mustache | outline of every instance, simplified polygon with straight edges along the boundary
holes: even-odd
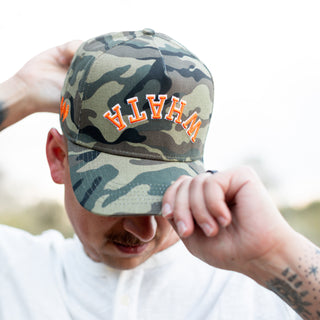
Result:
[[[145,242],[143,242],[139,239],[130,233],[126,232],[124,233],[118,233],[110,234],[106,237],[106,241],[130,247],[137,246],[145,244]]]

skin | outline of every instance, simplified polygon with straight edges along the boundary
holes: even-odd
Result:
[[[250,168],[243,167],[212,175],[208,173],[200,175],[195,178],[184,176],[180,177],[167,191],[162,201],[173,210],[165,216],[172,220],[173,225],[189,249],[207,263],[226,269],[244,272],[248,267],[248,263],[261,258],[268,253],[272,255],[275,250],[286,242],[288,238],[294,236],[295,232],[282,217],[257,176]],[[255,195],[256,201],[251,200]]]

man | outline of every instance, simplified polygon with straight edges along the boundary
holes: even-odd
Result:
[[[173,39],[149,29],[141,31],[108,34],[83,43],[75,54],[62,89],[60,104],[60,116],[63,135],[53,128],[49,131],[46,149],[52,180],[65,186],[65,207],[75,231],[75,238],[66,240],[53,230],[37,237],[2,225],[0,232],[0,258],[1,264],[0,319],[301,319],[318,319],[320,315],[320,291],[318,271],[320,264],[320,250],[288,226],[279,213],[256,175],[247,167],[219,173],[206,172],[202,163],[203,146],[211,116],[213,85],[210,73],[200,60]],[[1,119],[0,129],[7,127],[29,114],[39,111],[53,111],[67,66],[78,43],[73,42],[39,55],[0,87]],[[189,254],[185,247],[196,257]]]

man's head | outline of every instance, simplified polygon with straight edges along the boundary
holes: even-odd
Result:
[[[80,239],[84,242],[76,225],[81,219],[81,212],[87,212],[89,221],[108,219],[115,222],[116,234],[135,221],[139,221],[155,231],[159,229],[162,197],[167,187],[181,175],[194,176],[204,171],[202,163],[203,148],[211,116],[213,100],[213,82],[209,71],[192,53],[172,39],[149,29],[136,32],[127,32],[107,34],[90,40],[82,44],[78,50],[69,69],[62,92],[61,107],[61,126],[67,141],[66,154],[69,177],[61,182],[66,185],[66,204],[68,212],[76,206],[79,214],[71,214],[71,220]],[[67,201],[73,197],[74,203],[68,208]],[[169,233],[169,225],[164,228],[164,232]],[[111,240],[116,243],[121,241]],[[127,244],[134,240],[130,239]]]
[[[128,269],[133,268],[145,261],[155,253],[165,249],[178,241],[178,237],[168,221],[160,216],[147,215],[105,216],[94,214],[84,208],[78,201],[75,196],[70,176],[70,169],[68,159],[68,149],[66,139],[55,128],[49,131],[46,149],[47,157],[53,181],[59,184],[64,184],[65,190],[65,206],[67,213],[76,233],[83,245],[85,251],[92,260],[103,263],[117,269]]]

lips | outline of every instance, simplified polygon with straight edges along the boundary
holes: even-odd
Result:
[[[113,243],[116,248],[121,252],[127,254],[139,254],[143,252],[146,248],[149,245],[146,243],[140,243],[136,245],[130,245],[119,243],[114,241]]]

